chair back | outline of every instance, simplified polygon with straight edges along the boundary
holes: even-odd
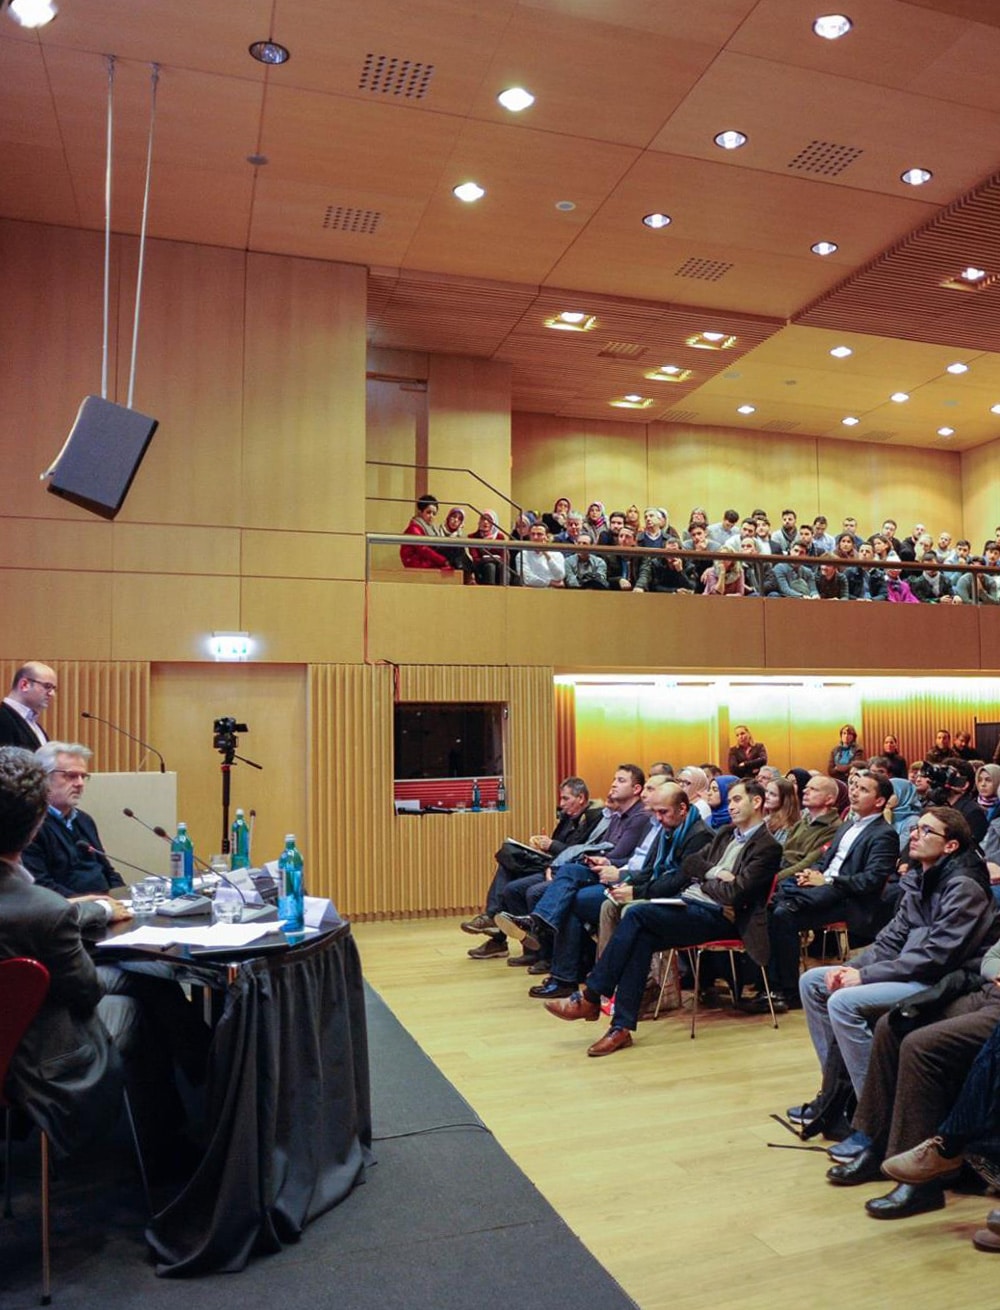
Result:
[[[49,990],[50,978],[48,969],[35,959],[16,957],[0,961],[0,1107],[7,1105],[3,1092],[9,1065],[25,1033],[43,1004]]]

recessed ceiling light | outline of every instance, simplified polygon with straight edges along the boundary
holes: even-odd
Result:
[[[570,200],[562,200],[555,202],[555,208],[561,212],[572,212],[576,207],[576,203]]]
[[[289,60],[290,56],[289,49],[269,39],[255,42],[248,47],[250,55],[256,60],[266,65],[275,66],[283,64]]]
[[[692,375],[692,370],[669,364],[660,366],[658,369],[647,371],[644,375],[647,379],[660,382],[670,382],[677,383],[687,381]]]
[[[890,400],[895,403],[905,403],[910,399],[909,394],[904,392],[895,392],[890,396]]]
[[[817,17],[812,25],[814,33],[823,39],[834,40],[841,38],[850,32],[853,26],[853,22],[848,16],[841,14],[830,14]]]
[[[992,406],[990,412],[996,414],[1000,415],[1000,404],[996,404]]]
[[[901,181],[908,185],[915,186],[920,186],[925,184],[931,180],[933,175],[930,170],[920,167],[915,167],[905,170],[900,176]]]
[[[973,266],[968,266],[960,272],[959,277],[964,281],[972,283],[980,281],[986,277],[986,270]]]
[[[622,397],[611,400],[609,403],[612,407],[632,409],[643,409],[651,407],[653,403],[652,399],[643,397],[635,393],[631,393]]]
[[[948,365],[946,370],[949,374],[960,375],[969,371],[969,367],[967,364],[960,362],[955,362]]]
[[[49,0],[10,0],[8,11],[10,18],[19,25],[28,28],[38,28],[46,25],[56,17],[58,12],[56,5]]]
[[[832,348],[829,353],[832,356],[839,359],[850,357],[853,353],[852,348],[843,345]]]
[[[837,251],[838,247],[837,243],[823,240],[815,243],[811,246],[811,252],[819,256],[827,256],[831,255]]]
[[[944,437],[949,437],[954,435],[955,429],[948,427],[942,427],[937,430],[937,435]]]
[[[728,336],[723,333],[711,331],[697,332],[686,338],[686,344],[692,348],[708,350],[723,350],[728,349],[735,345],[737,340],[737,336]]]
[[[645,215],[642,220],[643,224],[652,229],[657,230],[669,226],[672,220],[670,216],[661,212],[654,212]]]
[[[506,89],[497,96],[498,102],[510,112],[518,113],[531,106],[535,101],[535,96],[522,87],[515,86]]]
[[[466,203],[472,203],[479,200],[486,194],[485,189],[480,186],[474,181],[469,181],[453,187],[453,194],[459,199]]]
[[[576,332],[585,332],[593,329],[597,324],[596,316],[582,311],[563,311],[545,320],[545,326],[557,330]]]
[[[846,426],[857,426],[860,422],[860,418],[853,416],[847,416],[842,419],[842,424]]]
[[[245,161],[247,162],[255,167],[259,167],[267,165],[269,161],[268,157],[266,155],[254,153],[247,156]]]
[[[737,407],[737,412],[743,415],[750,415],[756,412],[756,406],[745,404]]]
[[[747,135],[737,130],[725,130],[714,136],[714,143],[719,147],[726,150],[734,150],[740,148],[746,144],[748,140]]]

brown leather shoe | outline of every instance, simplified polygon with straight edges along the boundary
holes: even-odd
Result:
[[[478,947],[469,949],[467,953],[470,958],[477,960],[495,958],[505,958],[508,954],[507,942],[501,937],[495,937],[489,936],[485,942]]]
[[[611,1027],[608,1032],[588,1049],[587,1054],[591,1057],[598,1057],[607,1055],[632,1046],[633,1042],[632,1034],[628,1029]]]
[[[596,1021],[600,1014],[600,1007],[583,996],[582,992],[574,991],[571,995],[563,999],[557,999],[545,1002],[545,1009],[557,1017],[570,1021],[581,1019],[588,1021]]]
[[[472,919],[460,924],[461,930],[472,935],[483,933],[491,934],[496,932],[496,926],[492,917],[484,913],[479,913]]]

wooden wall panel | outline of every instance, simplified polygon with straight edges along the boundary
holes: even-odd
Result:
[[[426,463],[427,399],[426,385],[369,377],[367,385],[366,426],[366,458],[370,461],[382,461],[387,463],[369,463],[366,469],[366,531],[400,533],[411,517],[415,500],[430,485],[439,496],[446,493],[437,491],[438,479],[417,470],[422,454]]]
[[[428,488],[444,502],[493,509],[505,527],[512,518],[509,507],[511,476],[511,365],[479,359],[433,355],[429,357],[427,404],[428,408],[427,464],[438,467],[468,469],[478,477],[432,474]],[[499,495],[482,484],[487,482]]]
[[[237,806],[257,811],[253,853],[255,862],[276,859],[286,832],[294,832],[301,840],[310,884],[315,857],[307,835],[306,669],[301,665],[158,663],[151,666],[151,709],[149,738],[164,754],[168,767],[178,774],[178,818],[187,822],[197,853],[205,859],[221,848],[222,755],[213,748],[213,724],[216,718],[230,716],[248,724],[249,732],[239,735],[238,754],[263,766],[261,771],[239,762],[231,774],[231,818]]]
[[[576,745],[576,699],[574,686],[557,682],[554,689],[557,772],[560,779],[577,774]]]
[[[113,599],[112,649],[116,657],[135,659],[192,661],[209,658],[208,640],[212,631],[241,631],[239,579],[229,576],[196,576],[117,573],[109,576]]]
[[[933,746],[936,732],[943,727],[953,734],[963,730],[974,734],[974,720],[988,722],[1000,720],[1000,689],[992,679],[943,679],[925,680],[917,678],[876,683],[865,696],[863,711],[863,741],[871,752],[880,751],[885,735],[891,733],[899,737],[901,753],[910,761],[922,758],[927,749]]]
[[[405,914],[420,915],[472,910],[480,905],[493,870],[492,856],[506,834],[524,836],[551,829],[555,800],[555,734],[551,671],[488,667],[401,667],[397,674],[400,699],[504,701],[510,705],[506,750],[509,811],[418,817],[394,816],[392,798],[393,671],[389,667],[323,665],[310,667],[310,838],[317,850],[321,884],[345,913],[366,918]],[[345,787],[344,778],[358,781]]]
[[[28,657],[52,662],[58,677],[58,690],[50,708],[40,721],[50,739],[83,743],[94,751],[93,770],[103,772],[137,771],[142,768],[156,770],[159,763],[142,746],[107,726],[81,717],[83,710],[109,720],[134,736],[150,742],[150,667],[144,662],[105,662],[56,659],[34,653]],[[22,660],[4,659],[0,661],[0,685],[6,693]]]
[[[240,490],[242,522],[257,527],[354,533],[364,532],[364,499],[359,493],[365,477],[365,339],[366,271],[363,267],[253,254],[247,256],[243,482]]]
[[[364,587],[360,582],[257,578],[247,577],[242,580],[239,630],[249,631],[258,641],[256,658],[266,661],[311,661],[319,659],[351,662],[363,660],[364,610]]]
[[[767,509],[776,527],[785,506],[795,508],[802,520],[823,512],[837,526],[848,513],[857,516],[864,535],[876,529],[887,514],[906,524],[918,516],[937,531],[948,529],[958,535],[964,522],[962,465],[958,453],[829,441],[746,429],[690,428],[674,423],[594,423],[542,415],[515,413],[512,420],[513,482],[515,500],[547,510],[557,495],[566,494],[585,509],[588,500],[623,501],[666,506],[676,527],[685,527],[691,507],[703,505],[714,522],[729,505],[746,514],[759,505]]]
[[[965,518],[965,534],[972,543],[974,552],[980,550],[984,540],[992,537],[1000,519],[1000,510],[997,503],[996,489],[1000,482],[1000,441],[994,441],[961,454],[961,471]]]
[[[110,659],[114,653],[112,643],[112,575],[101,573],[0,569],[0,612],[6,617],[0,633],[0,654],[18,660],[31,657],[32,652],[44,651],[47,660],[75,659],[94,660]]]

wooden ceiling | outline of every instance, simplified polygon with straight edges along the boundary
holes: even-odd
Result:
[[[838,42],[817,38],[811,20],[834,7],[815,0],[443,0],[156,0],[59,0],[59,18],[33,33],[0,18],[0,216],[84,228],[102,227],[107,53],[116,55],[115,230],[139,229],[152,62],[160,66],[150,228],[153,237],[363,264],[370,269],[370,336],[374,346],[478,355],[512,363],[515,408],[573,416],[751,427],[845,439],[965,449],[1000,437],[1000,249],[1000,4],[995,0],[850,0],[853,31]],[[248,44],[271,35],[292,51],[288,64],[268,69],[248,57]],[[591,332],[551,331],[544,321],[565,309],[595,316]],[[502,109],[495,96],[508,85],[527,86],[537,101],[519,116]],[[988,273],[972,292],[940,287],[968,264]],[[694,349],[687,339],[708,330],[737,338],[729,350]],[[473,206],[455,199],[452,187],[473,178],[487,191]],[[724,152],[712,140],[724,128],[748,134],[743,149]],[[934,173],[925,187],[904,186],[899,174],[916,165]],[[651,231],[640,220],[654,210],[670,214],[670,226]],[[681,381],[647,377],[665,364],[681,370]],[[629,393],[644,398],[634,409],[610,407]],[[809,250],[819,240],[838,244],[825,259]],[[846,360],[829,356],[834,345],[852,347]]]

